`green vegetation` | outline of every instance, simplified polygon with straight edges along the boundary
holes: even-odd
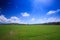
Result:
[[[60,25],[0,25],[0,40],[60,40]]]

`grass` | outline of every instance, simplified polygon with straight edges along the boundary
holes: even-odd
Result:
[[[0,40],[60,40],[60,25],[0,25]]]

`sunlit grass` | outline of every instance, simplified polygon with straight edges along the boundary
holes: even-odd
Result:
[[[60,25],[0,25],[0,40],[60,40]]]

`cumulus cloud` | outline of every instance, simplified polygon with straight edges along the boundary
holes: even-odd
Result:
[[[9,19],[8,20],[9,23],[20,23],[22,21],[17,17],[14,16]]]
[[[26,12],[20,14],[24,17],[26,17],[30,16],[30,14]]]
[[[54,14],[57,12],[55,11],[49,11],[47,14],[47,15]]]
[[[28,24],[28,22],[25,22],[24,20],[24,22],[17,17],[15,16],[9,17],[11,18],[7,18],[3,15],[0,15],[0,23],[13,23],[24,24]],[[32,17],[30,21],[29,19],[30,24],[40,23],[44,23],[53,22],[60,22],[60,18],[52,17],[48,18],[41,18],[39,19],[33,18]]]
[[[48,12],[47,15],[55,14],[59,12],[60,12],[60,9],[56,9],[58,10],[53,10]]]
[[[10,17],[12,18],[7,19],[4,15],[0,15],[0,22],[3,23],[19,23],[17,24],[23,23],[18,17],[14,16]]]
[[[7,22],[7,18],[3,15],[1,15],[0,18],[0,22]]]

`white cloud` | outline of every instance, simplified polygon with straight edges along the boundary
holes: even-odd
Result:
[[[30,22],[28,23],[33,24],[43,23],[54,22],[60,22],[60,18],[52,17],[48,17],[50,18],[39,18],[41,19],[32,18]]]
[[[47,19],[47,22],[60,22],[60,18],[57,18],[51,17]]]
[[[25,22],[24,20],[24,22],[17,17],[15,16],[13,16],[8,19],[3,15],[0,15],[0,23],[13,23],[24,24],[28,24],[28,22]],[[32,18],[30,21],[29,19],[29,24],[41,23],[54,22],[60,22],[60,18],[52,17],[48,18],[39,18],[41,19]]]
[[[32,18],[31,21],[35,21],[35,18]]]
[[[17,17],[14,16],[12,17],[9,19],[8,18],[8,22],[13,23],[20,23],[22,21]]]
[[[56,9],[58,10],[53,10],[48,12],[47,15],[55,14],[59,12],[60,12],[60,9]]]
[[[35,23],[43,23],[54,22],[60,22],[60,18],[51,17],[49,18],[43,18],[37,19],[37,22]]]
[[[12,16],[11,18],[7,19],[4,15],[0,15],[0,22],[3,23],[19,23],[19,24],[23,23],[18,17]]]
[[[31,15],[26,12],[23,13],[20,14],[24,17],[27,17]]]
[[[37,23],[46,23],[46,18],[41,19],[43,18],[41,18],[37,20]]]
[[[57,12],[55,11],[49,11],[47,14],[47,15],[54,14]]]
[[[6,22],[7,20],[7,18],[3,15],[1,15],[0,18],[0,22]]]

